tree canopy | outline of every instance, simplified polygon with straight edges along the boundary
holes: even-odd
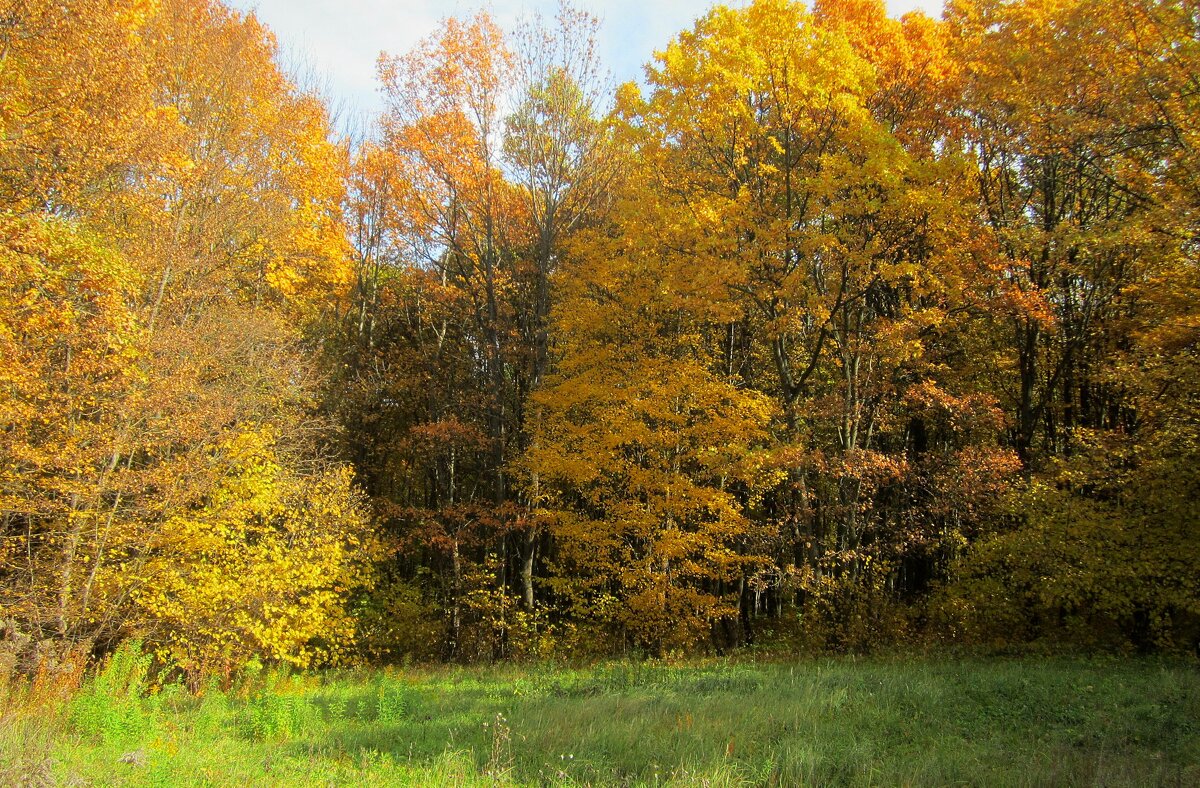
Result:
[[[597,53],[598,19],[569,5],[506,32],[486,13],[446,19],[412,51],[378,58],[384,113],[353,134],[337,128],[323,99],[280,67],[276,41],[257,19],[210,0],[25,0],[4,12],[0,42],[0,628],[25,660],[63,649],[101,651],[138,636],[167,664],[194,676],[233,671],[254,657],[305,666],[368,659],[501,659],[545,655],[771,648],[857,650],[925,638],[991,646],[1065,640],[1087,646],[1188,649],[1200,640],[1197,341],[1200,337],[1200,14],[1184,0],[953,0],[939,20],[917,13],[891,20],[881,0],[757,0],[739,8],[716,6],[656,53],[641,84],[614,85]]]

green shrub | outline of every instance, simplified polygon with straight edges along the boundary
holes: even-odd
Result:
[[[241,713],[241,727],[249,737],[256,740],[289,739],[305,731],[317,729],[323,724],[323,718],[319,708],[307,696],[296,694],[277,694],[271,690],[256,695],[248,700]]]
[[[401,688],[388,682],[381,682],[378,686],[376,694],[376,721],[381,724],[392,725],[400,723],[406,716],[409,706],[406,696]]]
[[[355,611],[358,646],[361,653],[371,662],[428,661],[438,657],[446,637],[438,609],[428,601],[417,585],[401,580],[383,580],[361,603]]]
[[[148,688],[148,678],[152,657],[142,652],[141,641],[133,640],[123,644],[109,656],[103,668],[84,683],[80,691],[69,704],[69,717],[73,726],[82,734],[97,737],[106,743],[126,743],[139,740],[152,733],[156,727],[155,714],[145,698]]]
[[[1112,506],[1036,482],[1025,498],[1025,524],[1016,530],[979,541],[956,567],[952,578],[930,602],[930,618],[935,630],[948,639],[995,648],[1040,641],[1090,648],[1192,650],[1200,633],[1200,535],[1190,517],[1169,511]]]

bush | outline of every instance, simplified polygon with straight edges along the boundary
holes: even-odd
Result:
[[[931,600],[930,617],[934,630],[949,639],[996,648],[1031,642],[1049,642],[1080,647],[1178,651],[1195,649],[1200,630],[1200,535],[1186,517],[1170,517],[1171,510],[1158,511],[1115,506],[1035,483],[1025,498],[1026,523],[1016,530],[981,540],[956,567],[951,580]]]
[[[148,688],[148,678],[152,657],[142,652],[141,641],[133,640],[123,644],[109,656],[103,668],[84,683],[79,694],[69,703],[69,718],[76,729],[84,735],[97,737],[104,742],[121,744],[138,740],[154,730],[156,724],[152,711],[143,700]]]
[[[380,583],[370,594],[366,595],[354,612],[357,623],[358,649],[367,661],[374,663],[405,661],[430,661],[440,656],[445,638],[444,628],[437,608],[426,600],[415,584],[400,579],[390,579]]]
[[[904,640],[909,632],[909,611],[888,588],[886,582],[888,573],[883,566],[864,568],[859,577],[828,578],[809,590],[801,611],[799,637],[804,651],[864,653]]]

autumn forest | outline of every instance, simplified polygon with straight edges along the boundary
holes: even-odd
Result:
[[[952,0],[940,21],[915,13],[892,20],[881,0],[764,0],[713,9],[661,47],[639,83],[615,84],[597,53],[598,19],[569,5],[505,31],[486,13],[447,19],[413,51],[380,55],[377,81],[387,109],[367,123],[345,124],[316,87],[282,64],[276,39],[257,19],[210,0],[7,0],[0,9],[0,633],[8,671],[109,652],[130,638],[189,681],[232,674],[253,660],[296,667],[746,653],[860,653],[890,647],[1191,652],[1200,646],[1200,11],[1191,0]]]

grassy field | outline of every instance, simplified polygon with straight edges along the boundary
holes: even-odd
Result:
[[[1196,663],[1125,659],[973,660],[818,660],[787,664],[695,663],[683,666],[619,663],[584,669],[551,668],[435,669],[291,676],[264,671],[223,692],[213,688],[197,696],[173,686],[143,697],[138,660],[126,655],[56,712],[0,718],[0,784],[125,785],[634,785],[1200,785],[1200,672]]]

